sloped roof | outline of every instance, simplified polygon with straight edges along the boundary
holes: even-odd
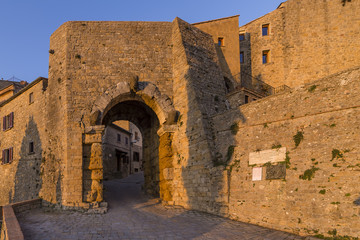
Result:
[[[0,80],[0,90],[1,90],[10,86],[10,85],[14,85],[15,93],[19,92],[19,91],[27,85],[27,82],[20,82],[4,80]]]

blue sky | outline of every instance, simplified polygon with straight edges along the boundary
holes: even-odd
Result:
[[[41,76],[48,77],[49,36],[64,22],[73,20],[122,21],[171,21],[177,16],[190,23],[203,21],[240,14],[240,26],[276,9],[283,0],[204,0],[185,0],[181,1],[161,0],[79,0],[0,0],[0,78],[8,79],[14,76],[20,79],[30,82]]]

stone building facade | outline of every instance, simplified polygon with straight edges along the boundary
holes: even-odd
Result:
[[[5,80],[1,79],[0,82],[0,103],[8,99],[17,93],[28,84],[26,81],[19,81],[21,82]]]
[[[231,44],[233,36],[239,37],[239,30],[235,26],[236,17],[192,25],[178,18],[171,22],[66,22],[50,38],[49,79],[40,78],[0,105],[0,116],[13,116],[13,125],[0,133],[2,151],[11,149],[11,161],[0,166],[0,204],[40,197],[49,204],[57,204],[65,208],[95,209],[104,200],[102,183],[107,170],[104,164],[102,141],[105,128],[117,120],[132,121],[142,132],[145,186],[147,193],[161,198],[164,203],[208,212],[269,227],[305,235],[310,234],[335,232],[339,235],[359,236],[359,163],[359,112],[360,70],[356,65],[359,57],[358,48],[359,24],[350,24],[358,21],[359,1],[347,2],[344,7],[341,1],[312,1],[289,0],[273,12],[247,25],[245,31],[251,34],[251,76],[262,75],[262,80],[272,86],[284,84],[297,87],[244,104],[237,98],[237,83],[242,80],[233,76],[238,71],[245,71],[244,65],[235,65],[243,49]],[[263,24],[269,24],[268,42],[261,45],[256,43],[256,31],[262,31]],[[262,50],[271,50],[269,64],[261,65]],[[231,25],[222,32],[219,25],[227,23]],[[34,93],[34,102],[29,104],[29,93]],[[324,25],[321,17],[335,25]],[[226,49],[237,49],[232,57]],[[301,35],[296,35],[300,25],[304,30]],[[272,16],[279,21],[278,25],[269,20]],[[271,44],[287,44],[276,49]],[[272,41],[282,35],[282,41]],[[234,89],[229,88],[229,81],[234,84]],[[285,30],[277,32],[277,26]],[[324,45],[330,48],[326,54]]]
[[[105,128],[102,142],[104,177],[104,179],[121,178],[127,177],[131,172],[131,150],[130,141],[131,133],[113,124],[110,124]]]
[[[116,122],[110,124],[105,128],[102,142],[104,176],[104,180],[115,178],[124,178],[134,173],[142,171],[142,138],[139,129],[135,125],[130,122],[126,121],[118,121],[120,122],[124,122],[124,124],[119,124]]]
[[[358,65],[360,56],[360,43],[357,39],[359,35],[359,23],[360,5],[359,1],[346,2],[344,6],[341,0],[289,0],[281,4],[276,10],[240,27],[239,32],[243,37],[239,44],[245,60],[241,65],[242,79],[252,77],[261,80],[274,87],[278,87],[284,84],[291,87],[302,85],[312,81]],[[268,56],[267,62],[263,63],[263,56],[266,52]],[[267,27],[267,34],[263,33]]]

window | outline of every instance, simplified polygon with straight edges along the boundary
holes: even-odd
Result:
[[[268,36],[269,34],[269,24],[266,24],[262,25],[262,36]]]
[[[139,136],[137,131],[135,131],[135,140],[139,140]]]
[[[223,45],[224,47],[224,38],[220,37],[218,39],[218,46],[222,47]]]
[[[127,146],[128,142],[128,137],[125,137],[125,143]]]
[[[240,52],[240,63],[244,63],[244,52]]]
[[[138,168],[133,169],[136,171],[134,172],[138,172]]]
[[[239,34],[239,39],[240,41],[244,41],[245,39],[245,34],[243,33],[241,34]]]
[[[34,98],[33,93],[30,93],[29,96],[29,104],[32,104],[34,102]]]
[[[135,162],[139,162],[139,153],[138,152],[134,152],[133,155],[133,161]]]
[[[35,153],[34,152],[34,142],[29,142],[29,154]]]
[[[270,53],[270,51],[269,50],[265,50],[264,52],[263,50],[262,59],[263,64],[269,63],[269,62],[270,58],[269,60],[270,55],[269,57]]]
[[[8,149],[4,149],[2,152],[2,164],[7,164],[12,162],[13,158],[13,149],[12,147]]]
[[[249,96],[245,95],[245,104],[249,103]]]
[[[3,117],[3,131],[4,131],[13,127],[14,117],[14,113],[12,112],[8,115]]]
[[[121,135],[119,134],[117,134],[117,142],[121,142]]]

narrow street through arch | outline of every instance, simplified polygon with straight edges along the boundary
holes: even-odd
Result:
[[[125,178],[105,181],[104,195],[109,204],[109,211],[105,214],[91,214],[69,211],[62,212],[50,209],[35,209],[18,214],[18,218],[26,239],[34,239],[38,240],[47,239],[161,239],[253,239],[259,240],[305,239],[302,237],[253,225],[234,221],[224,218],[196,211],[191,211],[175,207],[166,207],[159,203],[158,199],[150,199],[144,195],[141,190],[144,179],[142,173],[137,173]]]

